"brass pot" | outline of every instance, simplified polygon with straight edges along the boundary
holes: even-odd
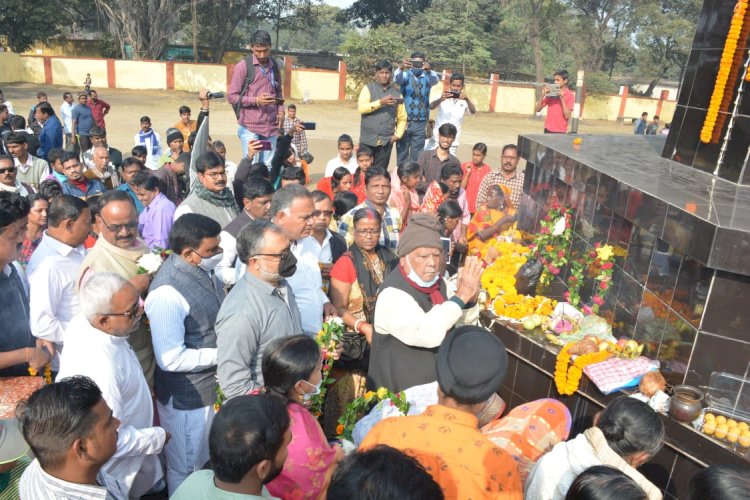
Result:
[[[686,385],[679,385],[674,387],[672,396],[670,400],[669,413],[673,418],[681,422],[690,422],[696,419],[699,415],[702,409],[702,402],[704,398],[704,394],[700,389]]]

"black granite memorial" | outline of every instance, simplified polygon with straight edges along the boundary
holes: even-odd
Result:
[[[598,314],[610,320],[616,337],[633,338],[645,344],[644,355],[660,361],[661,370],[669,383],[707,386],[712,372],[724,372],[750,378],[750,172],[748,168],[750,137],[750,95],[750,83],[744,82],[748,53],[746,39],[740,44],[742,68],[727,85],[731,103],[717,133],[718,142],[705,144],[700,137],[736,0],[705,0],[669,136],[580,136],[581,144],[575,144],[571,135],[527,135],[519,137],[519,153],[526,161],[524,194],[519,211],[519,229],[535,234],[554,201],[574,209],[573,238],[569,252],[590,251],[596,242],[609,243],[617,252],[612,288]],[[505,341],[514,359],[501,395],[512,405],[540,397],[555,397],[565,402],[578,422],[576,432],[591,423],[587,419],[611,398],[602,396],[592,384],[584,382],[576,395],[560,399],[552,379],[555,356],[542,342],[495,324],[485,315],[484,320]],[[749,467],[747,454],[737,454],[688,427],[666,417],[667,445],[648,466],[647,476],[665,491],[666,498],[684,497],[690,476],[709,463],[738,463]],[[564,269],[548,293],[561,297],[568,270]],[[591,298],[591,282],[580,291],[584,303]],[[548,381],[540,382],[540,374],[546,374]]]

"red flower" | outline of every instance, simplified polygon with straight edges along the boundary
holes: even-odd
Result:
[[[600,282],[600,288],[603,290],[607,290],[609,286],[608,283],[609,282],[605,280]]]
[[[554,267],[551,271],[552,274],[556,276],[557,275],[560,273],[560,269]]]
[[[542,227],[540,230],[540,234],[549,234],[549,228],[546,227]]]
[[[602,263],[601,267],[603,270],[607,270],[612,268],[614,264],[611,262],[607,262],[603,264]]]
[[[577,276],[573,275],[571,275],[569,279],[570,282],[574,284],[575,284],[578,280]]]
[[[563,258],[565,256],[565,252],[563,250],[559,250],[557,255],[558,255],[559,258]]]
[[[593,302],[598,305],[600,305],[604,304],[604,302],[603,298],[598,295],[595,295],[593,298]]]
[[[569,291],[565,291],[567,292],[564,292],[563,297],[566,301],[568,300],[570,296],[570,292]]]
[[[591,258],[595,258],[597,254],[596,255],[596,251],[591,251],[590,254],[589,254]]]
[[[600,242],[596,242],[594,245],[595,248],[599,248],[600,246]]]

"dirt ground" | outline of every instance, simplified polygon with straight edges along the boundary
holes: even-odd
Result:
[[[99,97],[111,105],[112,109],[106,118],[109,145],[121,150],[124,156],[129,156],[133,143],[133,138],[139,129],[139,118],[144,115],[149,116],[156,131],[164,138],[166,129],[179,121],[178,109],[182,104],[191,107],[194,119],[201,108],[196,93],[176,91],[140,90],[126,90],[98,88]],[[322,173],[327,161],[336,155],[336,138],[343,133],[348,133],[357,141],[360,121],[355,101],[335,102],[320,101],[306,104],[297,101],[297,116],[304,121],[316,121],[317,130],[307,132],[310,149],[316,159],[310,167],[311,174],[316,176]],[[518,134],[542,132],[544,120],[527,116],[495,113],[480,113],[465,117],[458,156],[461,161],[469,161],[471,157],[471,146],[477,142],[485,142],[489,148],[487,163],[491,166],[498,166],[501,146],[510,143],[517,143]],[[237,163],[241,158],[241,149],[237,135],[237,125],[232,109],[225,100],[211,101],[210,134],[213,140],[222,140],[226,145],[228,158]],[[44,90],[58,113],[63,92],[83,90],[66,87],[21,83],[1,85],[6,99],[13,103],[14,111],[26,117],[31,106],[36,103],[36,92]],[[631,127],[617,125],[612,121],[581,121],[578,133],[593,134],[632,134]],[[391,163],[395,164],[395,147]]]

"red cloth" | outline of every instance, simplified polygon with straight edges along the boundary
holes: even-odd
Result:
[[[105,124],[104,115],[105,111],[109,112],[110,105],[101,99],[97,99],[97,101],[89,101],[88,105],[91,109],[94,121],[96,125],[102,128],[105,128]]]
[[[339,281],[352,284],[358,280],[352,257],[345,253],[336,262],[330,270],[330,275],[332,279],[336,279]]]
[[[319,180],[316,186],[316,189],[321,191],[325,193],[333,200],[334,197],[331,186],[331,177],[324,177]]]
[[[467,182],[465,189],[470,213],[474,214],[477,210],[476,202],[480,185],[485,176],[491,171],[490,167],[484,162],[481,167],[477,167],[471,162],[464,162],[461,167],[465,177],[467,174],[467,166],[472,166],[472,170]]]
[[[440,278],[430,287],[422,287],[411,280],[406,273],[403,266],[399,265],[399,270],[407,283],[417,290],[423,293],[428,294],[433,305],[440,305],[446,300],[440,291]]]
[[[351,193],[352,192],[357,195],[357,199],[358,199],[357,203],[360,204],[364,202],[366,198],[365,187],[365,176],[363,172],[360,172],[360,181],[359,185],[352,185]]]

